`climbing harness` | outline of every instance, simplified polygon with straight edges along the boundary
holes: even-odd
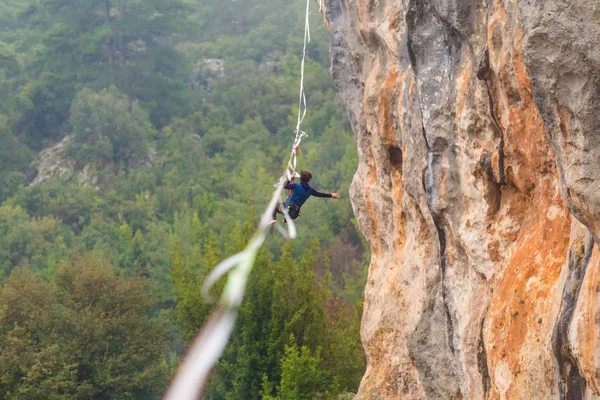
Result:
[[[292,220],[295,219],[301,215],[301,209],[299,206],[292,202],[288,199],[282,204],[287,207],[287,212],[289,216]],[[287,219],[284,219],[283,223],[287,223]]]

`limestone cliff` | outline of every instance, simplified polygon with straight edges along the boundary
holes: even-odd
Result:
[[[368,364],[357,399],[567,399],[600,398],[600,17],[599,0],[401,0],[325,0],[324,14],[331,31],[331,71],[338,91],[347,108],[359,150],[359,165],[350,191],[358,222],[372,249],[361,333]]]

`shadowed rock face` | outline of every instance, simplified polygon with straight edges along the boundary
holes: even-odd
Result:
[[[372,250],[361,331],[368,362],[357,399],[563,399],[600,398],[600,157],[600,4],[595,0],[487,0],[326,0],[324,14],[331,31],[331,70],[339,95],[346,106],[359,148],[359,163],[350,192],[358,222]]]

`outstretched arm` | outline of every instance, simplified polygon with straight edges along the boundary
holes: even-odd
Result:
[[[319,192],[313,188],[312,192],[311,194],[316,197],[320,197],[329,198],[339,199],[339,195],[336,193],[325,193]]]
[[[297,184],[295,183],[291,183],[288,181],[284,187],[284,189],[293,190],[295,189]]]

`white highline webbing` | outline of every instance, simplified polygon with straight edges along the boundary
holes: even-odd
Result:
[[[278,203],[278,199],[283,190],[285,182],[296,176],[297,149],[306,133],[300,130],[300,126],[306,114],[306,99],[304,91],[304,68],[307,42],[310,42],[309,19],[309,4],[311,0],[307,0],[303,52],[301,66],[300,91],[298,117],[292,149],[290,158],[264,213],[261,218],[257,229],[244,250],[237,254],[225,260],[215,267],[202,286],[201,291],[208,298],[208,289],[221,277],[229,271],[227,280],[216,309],[211,316],[208,323],[203,327],[185,358],[165,395],[163,400],[195,400],[201,392],[208,375],[222,353],[231,334],[238,309],[243,299],[248,278],[258,251],[264,241],[271,222],[273,212]],[[288,215],[287,210],[283,208],[284,215],[287,221],[287,233],[280,225],[275,226],[284,236],[292,239],[296,237],[296,230],[293,221]]]
[[[305,95],[304,88],[304,69],[306,54],[306,49],[307,45],[310,41],[309,14],[309,0],[307,0],[306,9],[305,20],[304,39],[301,66],[300,86],[299,95],[298,115],[296,129],[296,135],[300,130],[300,125],[304,118],[306,114],[307,108]]]

